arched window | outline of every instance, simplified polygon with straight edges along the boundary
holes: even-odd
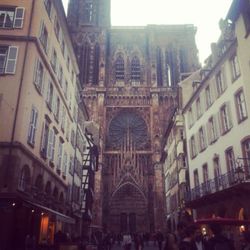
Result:
[[[30,183],[30,171],[28,166],[26,164],[22,169],[20,175],[18,186],[18,189],[22,191],[26,191],[27,190]]]
[[[132,82],[139,82],[140,80],[140,73],[141,75],[140,68],[140,61],[138,57],[137,56],[133,57],[133,58],[131,62],[131,78]]]
[[[116,60],[115,63],[115,75],[116,81],[124,81],[125,77],[124,66],[124,60],[122,56],[120,55],[119,55]]]

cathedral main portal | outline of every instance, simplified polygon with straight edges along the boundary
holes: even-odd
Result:
[[[150,135],[148,130],[149,116],[142,115],[139,110],[125,108],[121,108],[114,112],[110,113],[110,120],[108,125],[106,150],[105,159],[105,172],[103,176],[105,185],[104,190],[107,194],[103,196],[107,198],[104,202],[104,212],[103,217],[107,220],[103,223],[106,224],[109,230],[117,232],[125,232],[148,231],[150,227],[154,226],[149,215],[150,211],[153,207],[153,203],[149,198],[152,194],[152,185],[150,185],[151,159]]]

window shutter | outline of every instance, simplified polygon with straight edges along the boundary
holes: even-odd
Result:
[[[46,83],[45,85],[46,81],[45,68],[44,69],[42,79],[41,93],[43,97],[45,94],[45,87]]]
[[[41,137],[41,146],[40,150],[42,154],[44,154],[45,146],[45,122],[43,122],[42,130]]]
[[[50,96],[51,92],[50,94],[51,90],[51,87],[50,89],[51,84],[51,80],[49,78],[47,86],[47,92],[46,101],[49,105],[50,100]]]
[[[30,118],[30,122],[28,136],[28,141],[31,142],[32,142],[33,127],[33,123],[35,115],[35,111],[32,107]]]
[[[55,158],[54,160],[55,156],[54,158],[55,154],[55,149],[56,139],[56,135],[54,131],[53,141],[52,146],[52,154],[51,152],[52,156],[51,161],[54,162]]]
[[[8,54],[6,64],[5,73],[13,74],[15,73],[17,57],[18,55],[18,47],[14,46],[9,46]]]
[[[50,160],[52,159],[52,147],[53,143],[54,131],[53,129],[50,129],[49,132],[48,144],[47,151],[47,155]]]
[[[233,126],[232,116],[231,111],[231,107],[230,102],[227,102],[226,106],[227,110],[228,117],[229,127],[230,128],[234,127]]]
[[[67,167],[67,161],[68,163],[67,159],[67,155],[65,152],[63,162],[63,172],[62,170],[63,175],[66,175]]]
[[[53,95],[52,104],[52,111],[54,115],[56,115],[57,105],[57,94],[55,94]]]
[[[217,132],[218,137],[217,138],[222,134],[223,134],[224,130],[223,131],[223,126],[221,118],[221,112],[219,109],[219,111],[215,116],[215,118],[217,125],[218,130],[217,128],[218,134]]]
[[[21,28],[23,27],[24,17],[25,12],[25,8],[21,7],[17,7],[16,9],[14,23],[14,28]]]
[[[195,157],[201,150],[201,146],[200,148],[201,145],[200,144],[199,131],[194,135],[194,139],[195,143],[194,142],[195,148]]]
[[[210,124],[209,119],[206,125],[207,136],[207,140],[208,144],[211,144],[212,140],[212,136]]]
[[[204,147],[206,148],[208,144],[207,141],[208,141],[207,138],[208,137],[207,134],[206,126],[202,126],[204,139]]]
[[[227,87],[227,80],[225,72],[225,69],[223,65],[221,68],[221,75],[223,86],[223,92]]]
[[[33,81],[36,86],[37,76],[37,72],[39,61],[39,59],[37,59],[35,63],[34,72]]]
[[[38,112],[34,107],[34,126],[33,130],[32,143],[35,144],[35,135],[37,128],[38,113]]]

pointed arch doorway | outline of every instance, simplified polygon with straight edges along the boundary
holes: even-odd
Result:
[[[137,231],[146,231],[148,227],[148,218],[147,213],[148,215],[147,203],[145,198],[143,194],[135,184],[128,182],[118,188],[113,194],[111,199],[110,208],[110,218],[111,231],[120,232],[122,233],[127,232],[134,233]]]

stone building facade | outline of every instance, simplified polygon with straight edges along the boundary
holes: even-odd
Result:
[[[79,93],[80,85],[77,77],[79,70],[66,21],[62,1],[12,0],[2,0],[0,8],[0,222],[0,243],[1,249],[12,250],[25,248],[25,240],[27,235],[34,236],[36,245],[42,244],[52,245],[54,241],[54,236],[57,231],[79,234],[81,233],[81,220],[85,211],[83,205],[85,201],[80,194],[87,192],[82,184],[82,168],[83,154],[89,154],[88,143],[85,134],[85,123],[88,118],[88,113],[84,102],[79,102]]]
[[[165,205],[162,167],[160,163],[161,149],[161,138],[172,110],[177,104],[177,83],[199,67],[195,38],[196,28],[191,25],[152,25],[144,27],[110,27],[110,0],[70,0],[68,11],[68,22],[80,67],[80,78],[83,85],[83,96],[92,119],[100,125],[100,163],[103,171],[96,175],[95,196],[95,211],[93,215],[93,224],[101,225],[106,229],[117,232],[132,231],[152,231],[165,228],[163,219]]]

